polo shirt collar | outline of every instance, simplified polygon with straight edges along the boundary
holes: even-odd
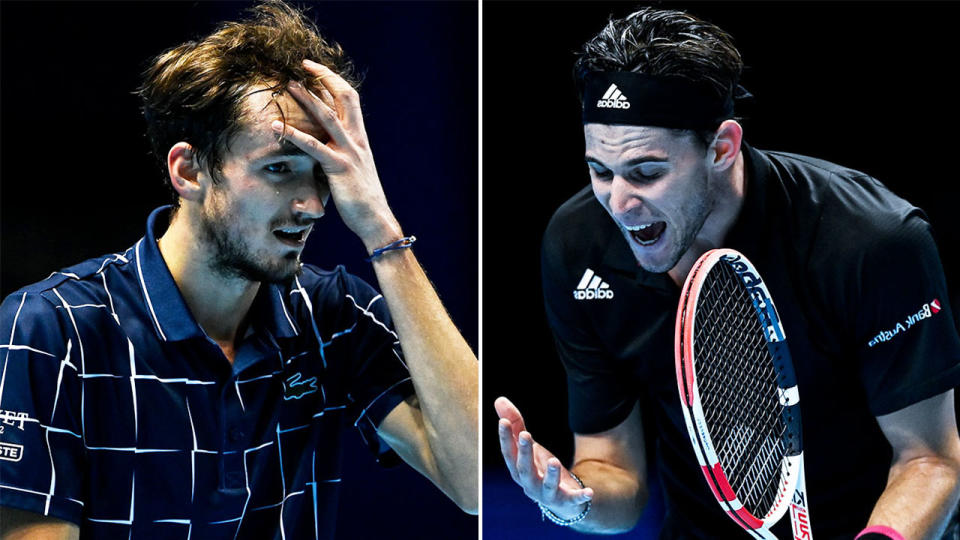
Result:
[[[760,240],[765,237],[771,227],[768,221],[769,192],[768,187],[770,172],[772,166],[762,154],[743,142],[744,167],[746,178],[746,190],[744,202],[738,217],[728,233],[724,245],[740,251],[749,257],[760,247],[767,244]]]
[[[284,338],[296,337],[301,333],[289,304],[290,287],[274,283],[262,283],[257,295],[251,308],[253,315],[251,322],[254,330],[265,329],[275,337]]]
[[[145,236],[134,246],[134,262],[147,313],[159,338],[164,341],[176,341],[205,337],[205,334],[196,321],[185,302],[159,250],[158,239],[166,229],[166,225],[169,221],[172,205],[156,208],[148,217]],[[297,336],[299,331],[287,301],[289,287],[271,283],[263,283],[251,307],[252,315],[250,320],[254,330],[265,329],[275,336],[285,338]]]

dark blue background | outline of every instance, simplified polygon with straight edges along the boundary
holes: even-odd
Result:
[[[53,3],[4,1],[0,6],[2,43],[0,85],[0,290],[3,296],[58,269],[94,256],[125,249],[142,236],[148,211],[170,200],[164,181],[148,152],[138,100],[132,93],[148,60],[168,48],[208,34],[218,21],[235,19],[246,4],[219,2]],[[367,128],[386,196],[406,233],[418,236],[416,252],[452,317],[476,352],[478,341],[477,5],[473,3],[364,2],[360,3],[312,3],[310,13],[327,37],[339,42],[366,75],[361,92]],[[463,514],[437,490],[406,465],[380,471],[356,436],[350,434],[344,453],[345,467],[338,538],[423,538],[428,537],[475,538],[477,518]],[[334,210],[320,221],[305,250],[304,260],[327,268],[339,264],[375,284],[362,243],[342,225]]]

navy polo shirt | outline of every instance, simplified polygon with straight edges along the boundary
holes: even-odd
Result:
[[[785,329],[798,380],[803,428],[805,470],[811,517],[816,538],[852,538],[862,529],[887,482],[892,452],[875,419],[960,385],[960,344],[937,248],[924,213],[866,174],[807,156],[758,150],[744,144],[746,191],[743,207],[723,245],[744,252],[764,278]],[[639,268],[623,235],[587,186],[558,209],[545,232],[542,255],[543,285],[547,317],[567,374],[570,425],[576,433],[597,433],[620,425],[639,401],[657,472],[663,485],[667,509],[661,539],[745,538],[744,531],[725,515],[707,486],[690,443],[677,388],[674,355],[675,320],[681,290],[665,273],[653,274]],[[780,538],[790,537],[790,520],[782,520],[772,531]]]
[[[57,517],[80,525],[82,536],[101,538],[159,537],[182,538],[332,538],[340,477],[340,440],[343,424],[352,423],[378,458],[396,457],[376,434],[376,425],[413,390],[383,297],[341,267],[329,272],[305,265],[302,274],[287,284],[262,284],[251,309],[248,326],[232,365],[193,318],[163,260],[156,242],[168,220],[169,208],[159,208],[149,216],[146,236],[125,252],[92,259],[56,273],[7,297],[0,310],[0,505]]]

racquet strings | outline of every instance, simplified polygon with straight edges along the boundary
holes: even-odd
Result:
[[[699,294],[695,318],[694,365],[700,397],[707,425],[721,465],[734,492],[749,512],[762,519],[774,505],[778,495],[781,472],[780,466],[785,454],[783,440],[786,427],[782,419],[783,406],[780,402],[775,368],[754,305],[746,288],[729,265],[718,262],[706,277]]]

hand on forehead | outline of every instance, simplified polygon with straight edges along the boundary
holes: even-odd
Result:
[[[246,123],[256,131],[268,132],[272,138],[276,138],[269,126],[273,121],[278,120],[314,136],[322,142],[329,140],[329,136],[319,123],[313,117],[298,101],[291,96],[286,88],[278,92],[275,86],[262,85],[246,97],[244,108]],[[320,93],[315,86],[312,93],[325,102],[332,106],[333,100],[329,93],[324,90]]]
[[[247,112],[254,121],[254,125],[268,125],[276,120],[286,123],[326,143],[331,138],[317,120],[316,115],[326,110],[339,117],[346,113],[346,122],[362,125],[360,118],[351,118],[351,114],[358,116],[359,103],[355,98],[352,103],[348,95],[356,96],[356,92],[350,84],[336,73],[325,66],[306,58],[302,64],[307,70],[308,76],[302,80],[292,80],[286,84],[286,88],[277,89],[276,85],[269,86],[263,85],[247,98]],[[304,94],[322,103],[318,108],[315,104],[307,105],[309,109],[304,108]],[[268,110],[272,104],[277,113],[271,116]],[[269,92],[269,96],[256,99],[255,96]],[[293,92],[301,94],[294,98]],[[345,104],[348,111],[341,110]]]

